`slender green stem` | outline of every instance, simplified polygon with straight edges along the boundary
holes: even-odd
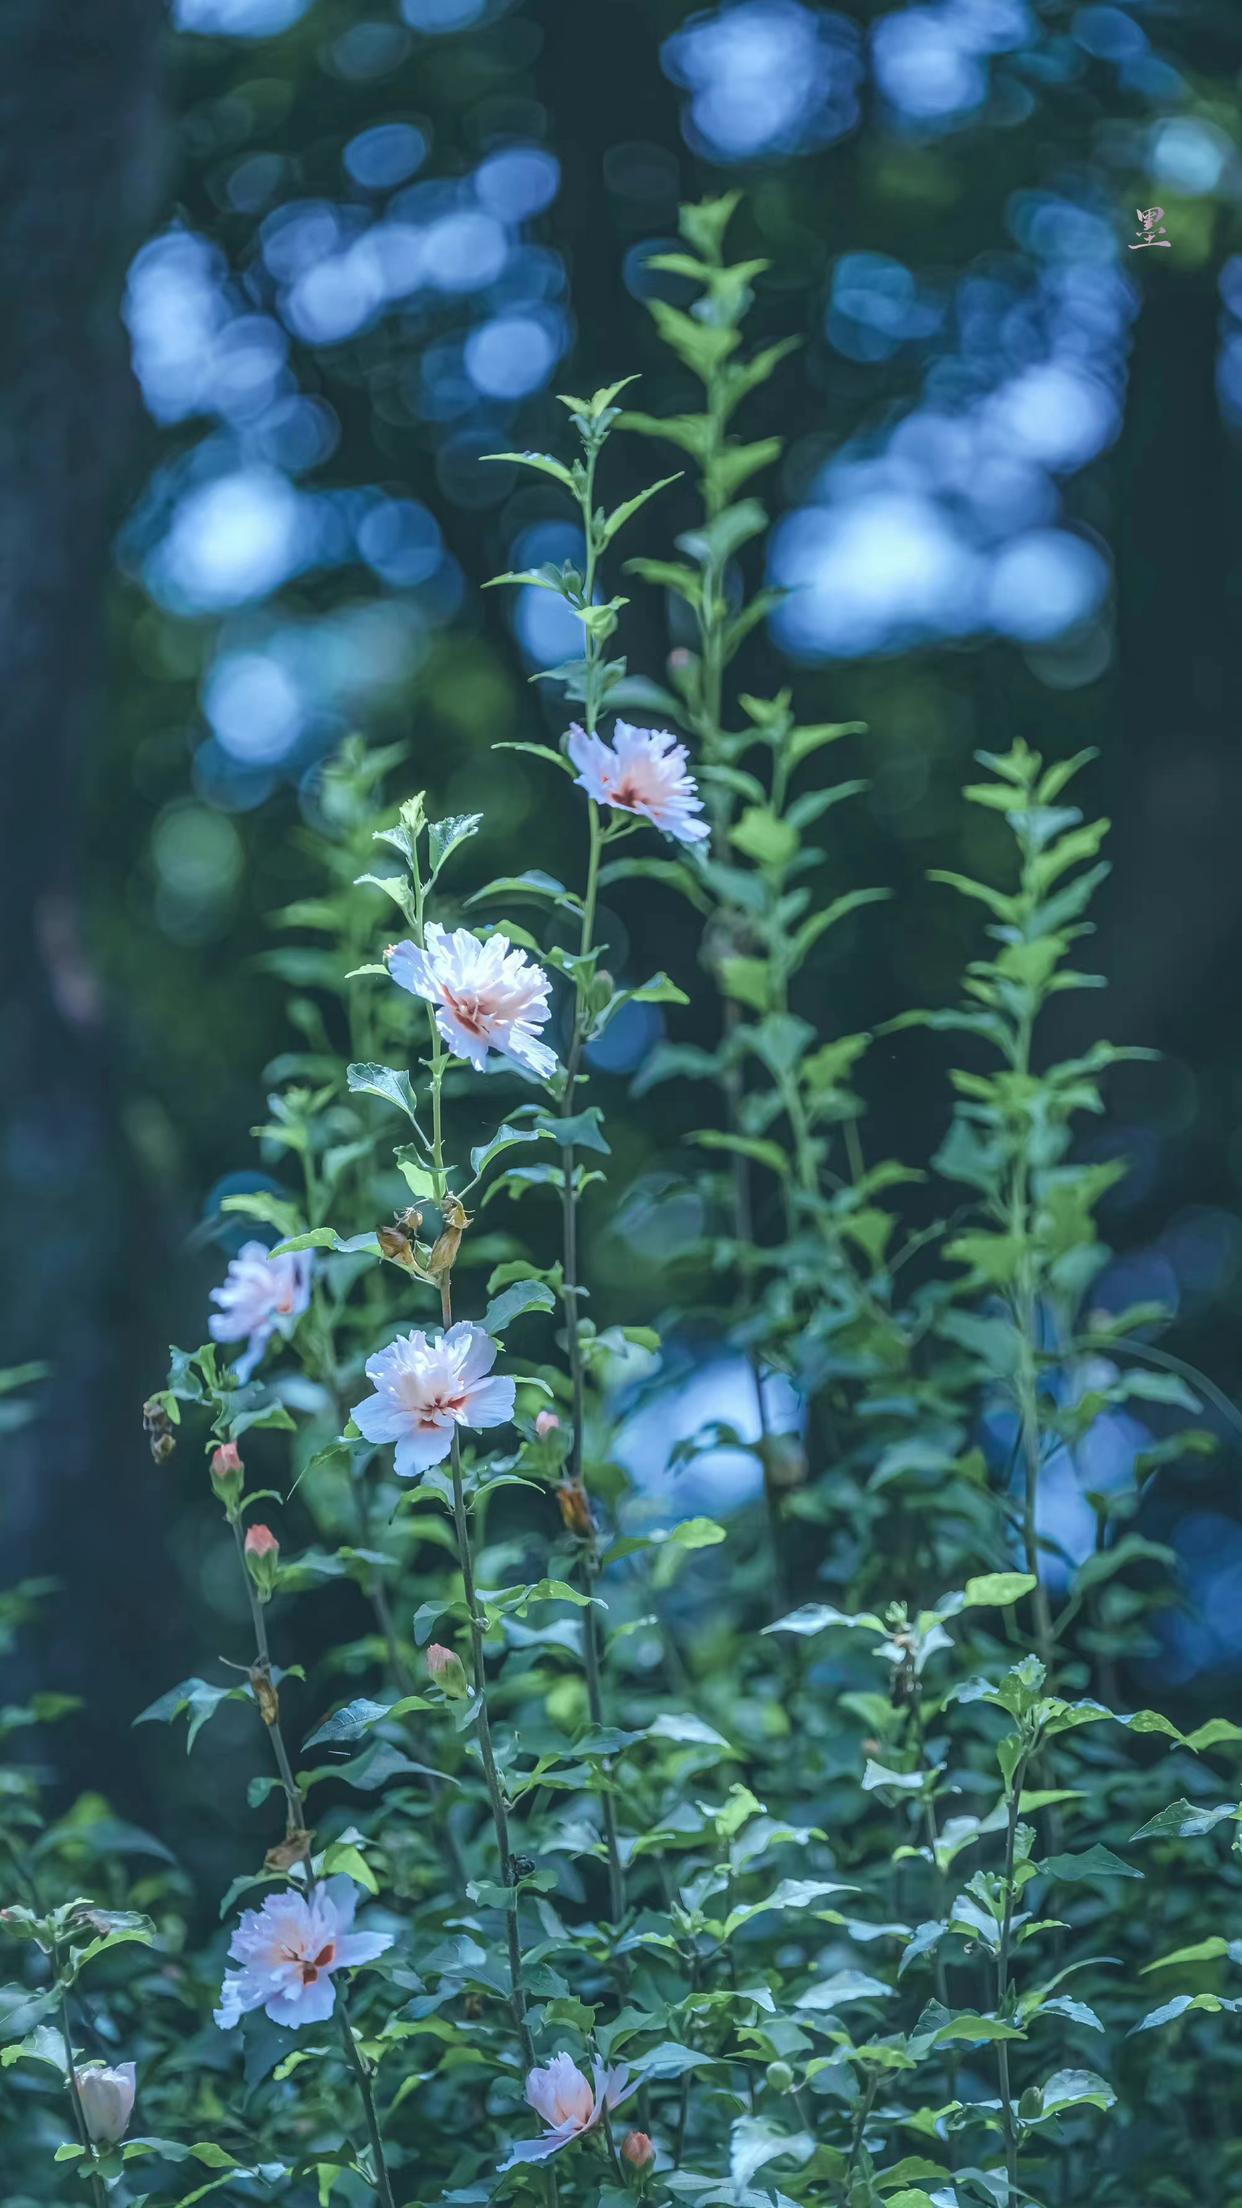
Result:
[[[476,1710],[475,1724],[499,1859],[499,1882],[507,1889],[514,1887],[506,1800],[495,1757],[488,1710],[484,1640],[485,1624],[478,1602],[458,1429],[454,1426],[450,1458],[454,1531],[467,1614]],[[525,2012],[517,1889],[505,1903],[506,1932],[511,1984],[510,2006],[525,2068],[533,2067],[533,2047]],[[432,1144],[435,1196],[442,1203],[448,1186],[443,1137],[442,1092],[446,1055],[430,1005],[427,1012],[430,1039],[433,1125]],[[450,1266],[440,1277],[441,1321],[446,1331],[453,1322]],[[418,940],[423,940],[424,891],[417,871],[414,880]]]
[[[1009,2003],[1011,1942],[1015,1895],[1014,1870],[1017,1829],[1026,1759],[1020,1758],[1011,1782],[1004,1867],[1005,1902],[997,1960],[997,2010],[1003,2021]],[[1019,2138],[1011,2087],[1008,2045],[1003,2039],[997,2042],[998,2075],[1008,2183],[1011,2194],[1016,2194],[1019,2172]]]
[[[864,2142],[866,2124],[879,2086],[879,2072],[871,2072],[862,2090],[856,2107],[846,2168],[843,2181],[843,2198],[849,2199],[850,2185]]]
[[[458,1440],[454,1431],[451,1460],[454,1524],[469,1622],[474,1690],[477,1708],[476,1728],[500,1863],[500,1883],[506,1888],[505,1919],[511,1986],[511,2008],[526,2070],[533,2066],[534,2054],[525,2009],[517,1893],[514,1883],[506,1801],[495,1758],[487,1704],[483,1620],[479,1613]]]
[[[255,1639],[256,1654],[254,1687],[260,1711],[269,1736],[286,1803],[287,1831],[289,1835],[305,1829],[305,1806],[295,1778],[283,1735],[279,1714],[279,1699],[273,1677],[264,1610],[246,1563],[240,1515],[231,1518],[240,1571],[246,1591]]]
[[[338,1986],[336,1990],[336,2010],[340,2035],[345,2055],[357,2082],[371,2147],[374,2189],[382,2208],[396,2208],[395,2198],[386,2165],[383,2139],[374,2094],[371,2069],[357,2042],[349,2016],[344,1989]]]
[[[610,1790],[604,1789],[601,1795],[609,1873],[610,1910],[614,1931],[620,1927],[626,1908],[625,1885],[614,1800]],[[594,1602],[590,1601],[583,1610],[582,1638],[589,1711],[593,1725],[600,1728],[604,1722],[598,1634]],[[594,1577],[594,1556],[584,1562],[584,1584],[588,1596],[592,1592]],[[618,1957],[623,1988],[629,1980],[624,1957]]]
[[[274,1682],[264,1609],[247,1567],[240,1515],[231,1516],[240,1571],[245,1585],[255,1638],[256,1660],[252,1672],[252,1681],[286,1800],[287,1836],[305,1835],[305,1889],[312,1894],[316,1883],[304,1802],[291,1765],[280,1722],[278,1693]],[[374,2169],[373,2186],[381,2208],[396,2208],[369,2073],[353,2038],[342,1984],[337,1983],[335,1991],[343,2042],[359,2085],[371,2145]]]
[[[60,2021],[65,2053],[67,2091],[78,2141],[89,2161],[92,2196],[98,2208],[105,2208],[106,2198],[105,2189],[97,2168],[95,2149],[90,2136],[76,2076],[71,2025],[67,1991],[62,1982],[60,1996]],[[62,1965],[58,1946],[53,1953],[53,1964],[59,1979]]]

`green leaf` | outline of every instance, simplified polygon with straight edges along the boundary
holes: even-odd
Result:
[[[748,1158],[767,1167],[784,1178],[790,1173],[790,1162],[785,1152],[778,1143],[764,1138],[730,1134],[717,1129],[706,1129],[693,1132],[685,1138],[703,1149],[723,1151]]]
[[[506,452],[482,454],[481,459],[492,462],[513,464],[546,474],[577,496],[577,487],[574,477],[569,468],[552,456],[534,452]]]
[[[377,1702],[365,1697],[357,1697],[325,1720],[303,1742],[303,1753],[325,1742],[351,1742],[359,1738],[375,1724],[388,1715],[394,1705]]]
[[[681,470],[666,478],[661,479],[621,504],[606,517],[600,539],[601,548],[606,547],[633,516],[652,498],[663,489],[681,479]]]
[[[328,1877],[342,1873],[347,1875],[372,1895],[379,1895],[379,1884],[374,1872],[359,1849],[347,1841],[338,1841],[329,1845],[324,1854],[324,1875]]]
[[[1118,1878],[1141,1878],[1143,1874],[1127,1864],[1104,1845],[1098,1843],[1081,1852],[1057,1854],[1043,1859],[1039,1867],[1052,1878],[1071,1882],[1107,1880]]]
[[[430,877],[433,881],[450,854],[466,840],[474,836],[482,824],[484,816],[481,812],[447,817],[437,822],[428,822],[427,827]]]
[[[512,1322],[523,1313],[534,1310],[553,1310],[557,1299],[544,1281],[531,1278],[513,1284],[487,1304],[482,1323],[486,1332],[493,1337],[501,1337]]]
[[[171,1722],[183,1714],[188,1714],[187,1754],[199,1733],[223,1702],[249,1699],[248,1690],[242,1686],[218,1687],[198,1677],[191,1677],[169,1690],[140,1712],[133,1720],[134,1725],[145,1722]]]
[[[296,1203],[266,1190],[251,1190],[223,1196],[220,1207],[222,1212],[243,1215],[274,1227],[284,1236],[296,1236],[302,1225],[302,1215]]]
[[[735,2188],[747,2188],[758,2170],[775,2159],[791,2159],[800,2165],[809,2159],[815,2148],[815,2140],[807,2133],[786,2134],[764,2118],[745,2116],[736,2119],[732,2127],[730,2150],[730,2181]]]
[[[779,870],[787,866],[798,850],[800,841],[797,829],[765,806],[749,806],[730,832],[730,841],[734,847],[761,866]]]
[[[1041,2090],[1043,2116],[1052,2116],[1067,2108],[1091,2105],[1106,2111],[1115,2106],[1117,2095],[1107,2081],[1089,2070],[1060,2070],[1046,2081]]]
[[[937,2027],[932,2039],[932,2045],[963,2043],[974,2045],[1000,2041],[1015,2041],[1024,2039],[1026,2035],[1023,2030],[999,2017],[978,2014],[973,2012],[959,2012]]]
[[[1195,1805],[1182,1798],[1159,1813],[1132,1835],[1133,1841],[1156,1837],[1197,1837],[1207,1833],[1218,1823],[1238,1816],[1238,1804],[1230,1803],[1215,1806]]]
[[[1220,1935],[1211,1935],[1206,1938],[1190,1945],[1180,1948],[1142,1967],[1139,1974],[1146,1975],[1158,1970],[1178,1966],[1196,1964],[1220,1959],[1231,1954],[1231,1946],[1235,1945]]]
[[[408,1072],[372,1063],[350,1063],[347,1068],[347,1083],[351,1093],[372,1094],[395,1106],[418,1128],[416,1100]]]
[[[968,1578],[963,1594],[963,1607],[1006,1607],[1033,1593],[1038,1583],[1033,1575],[1023,1572],[999,1572]]]

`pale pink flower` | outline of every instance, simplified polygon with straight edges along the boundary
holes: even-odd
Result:
[[[599,735],[588,735],[577,723],[569,730],[567,751],[578,772],[576,781],[596,802],[645,817],[666,834],[688,845],[705,840],[711,832],[707,823],[696,816],[704,810],[695,779],[686,771],[687,749],[668,731],[639,729],[617,719],[611,748]]]
[[[534,1422],[536,1435],[542,1440],[560,1428],[560,1420],[556,1413],[547,1409],[542,1409],[537,1415]]]
[[[95,2064],[74,2069],[74,2079],[88,2135],[93,2144],[115,2145],[124,2137],[131,2117],[136,2091],[136,2066],[132,2060],[112,2068]]]
[[[395,1443],[395,1471],[400,1478],[412,1478],[448,1457],[454,1431],[459,1427],[484,1428],[502,1425],[513,1417],[516,1383],[510,1378],[490,1376],[498,1345],[480,1326],[461,1321],[433,1341],[421,1330],[411,1331],[369,1360],[365,1370],[376,1391],[354,1407],[351,1416],[364,1437],[375,1444]]]
[[[232,2029],[244,2014],[262,2008],[273,2022],[293,2028],[324,2021],[332,2013],[335,2001],[334,1973],[372,1961],[392,1945],[392,1934],[351,1932],[358,1894],[351,1879],[341,1874],[316,1887],[310,1896],[292,1888],[268,1897],[261,1909],[244,1911],[228,1952],[242,1968],[226,1972],[214,2021],[223,2029]]]
[[[541,2138],[515,2143],[506,2161],[500,2165],[502,2171],[520,2163],[542,2162],[575,2139],[591,2132],[632,2091],[626,2066],[605,2067],[597,2057],[593,2063],[594,2087],[566,2054],[556,2054],[547,2068],[532,2068],[526,2080],[526,2099],[547,2126]]]
[[[224,1282],[210,1293],[219,1310],[209,1317],[209,1331],[214,1341],[227,1344],[245,1340],[247,1347],[243,1356],[233,1361],[240,1383],[248,1382],[274,1332],[287,1339],[310,1301],[312,1261],[310,1252],[296,1252],[273,1257],[261,1242],[247,1242],[229,1265]]]
[[[449,933],[434,921],[425,926],[423,950],[406,940],[384,952],[391,976],[402,987],[434,1005],[437,1031],[453,1053],[484,1071],[490,1050],[497,1052],[544,1080],[556,1070],[556,1056],[537,1034],[549,1019],[548,975],[499,931],[484,941],[462,928]]]

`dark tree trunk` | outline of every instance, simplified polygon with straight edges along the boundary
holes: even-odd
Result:
[[[100,1584],[98,1530],[116,1509],[114,1448],[127,1278],[142,1260],[125,1200],[123,1153],[110,1100],[108,1025],[80,914],[81,834],[78,799],[88,757],[106,716],[105,615],[111,539],[125,485],[125,453],[139,416],[120,310],[126,263],[156,211],[162,160],[157,79],[164,18],[159,0],[6,0],[0,15],[0,661],[5,849],[0,875],[0,1231],[4,1253],[0,1364],[45,1357],[54,1369],[38,1418],[7,1446],[3,1582],[52,1563],[70,1584],[71,1599],[59,1607],[56,1644],[37,1653],[47,1683],[75,1687],[88,1677],[87,1640],[116,1596]]]

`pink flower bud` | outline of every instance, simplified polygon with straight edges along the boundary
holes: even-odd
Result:
[[[236,1444],[231,1442],[215,1448],[210,1461],[210,1474],[214,1491],[224,1505],[230,1520],[235,1516],[242,1495],[244,1482],[244,1467]]]
[[[546,1438],[549,1434],[558,1430],[560,1425],[560,1420],[556,1413],[550,1410],[544,1409],[537,1414],[535,1421],[535,1432],[540,1439]]]
[[[257,1523],[250,1526],[245,1534],[244,1553],[247,1568],[262,1601],[266,1602],[274,1591],[279,1553],[279,1541],[266,1525]]]
[[[635,2169],[642,2170],[650,2168],[656,2160],[656,2151],[650,2136],[636,2129],[627,2133],[621,2144],[621,2154]]]
[[[464,1668],[457,1654],[441,1644],[429,1644],[426,1653],[427,1670],[434,1681],[450,1699],[464,1699],[468,1691],[468,1684]]]

